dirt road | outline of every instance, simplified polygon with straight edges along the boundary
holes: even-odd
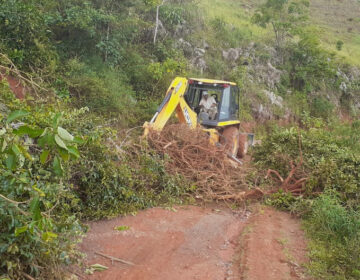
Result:
[[[87,255],[86,265],[99,263],[110,268],[90,275],[82,274],[84,279],[166,280],[176,279],[183,280],[209,280],[240,279],[259,280],[304,279],[301,265],[306,261],[305,254],[305,241],[298,221],[287,214],[267,208],[259,208],[251,213],[247,211],[231,211],[227,209],[204,208],[192,206],[187,206],[169,210],[158,208],[151,209],[141,212],[137,215],[97,222],[90,224],[91,229],[84,240],[80,247]],[[97,254],[103,254],[134,263],[134,265],[126,265]]]

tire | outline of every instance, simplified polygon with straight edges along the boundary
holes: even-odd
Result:
[[[239,149],[239,129],[235,126],[229,126],[224,129],[222,135],[222,139],[221,143],[225,145],[225,149],[229,152],[231,156],[237,157]]]

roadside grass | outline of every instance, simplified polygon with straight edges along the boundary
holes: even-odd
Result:
[[[359,233],[360,229],[360,216],[359,212],[344,207],[334,195],[324,194],[314,201],[311,212],[304,221],[305,229],[309,239],[309,256],[311,260],[308,265],[308,269],[312,276],[318,279],[338,280],[343,279],[360,279],[360,237]]]

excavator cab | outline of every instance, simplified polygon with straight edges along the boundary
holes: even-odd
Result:
[[[222,123],[230,121],[238,121],[239,117],[239,88],[233,83],[219,81],[211,82],[207,82],[197,79],[188,79],[188,86],[184,96],[185,99],[190,108],[198,115],[198,121],[203,127],[213,128],[219,126],[219,123]],[[200,109],[200,102],[203,97],[204,92],[207,92],[209,96],[215,100],[217,109],[216,112],[215,117],[211,118],[208,114],[201,114]]]

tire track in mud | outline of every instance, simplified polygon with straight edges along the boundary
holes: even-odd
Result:
[[[294,218],[290,214],[269,208],[260,208],[248,221],[241,238],[239,250],[240,256],[241,280],[283,280],[308,279],[305,275],[304,264],[308,261],[306,255],[306,241],[298,219]]]

